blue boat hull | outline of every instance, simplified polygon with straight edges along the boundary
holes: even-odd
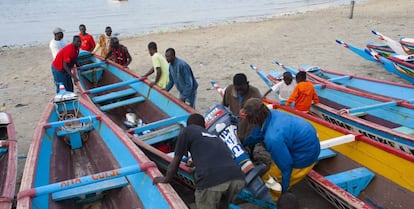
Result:
[[[410,154],[414,154],[414,108],[410,105],[398,105],[397,102],[390,100],[384,100],[373,99],[364,94],[355,92],[349,93],[341,87],[334,87],[334,85],[324,84],[315,84],[315,88],[320,99],[321,105],[313,105],[311,109],[312,112],[328,122],[367,136],[369,138]],[[287,66],[283,66],[284,70],[294,73],[297,71]]]
[[[147,158],[141,150],[130,141],[129,137],[118,128],[110,119],[103,115],[87,101],[81,98],[76,100],[48,104],[36,130],[34,138],[28,156],[22,180],[22,184],[18,197],[18,208],[40,208],[44,209],[89,207],[112,208],[188,208],[169,184],[165,184],[158,187],[152,184],[152,179],[161,174],[154,163]]]

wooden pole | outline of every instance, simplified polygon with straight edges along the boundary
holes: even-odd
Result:
[[[352,19],[353,18],[353,14],[355,2],[354,0],[351,0],[351,7],[350,14],[349,18]]]

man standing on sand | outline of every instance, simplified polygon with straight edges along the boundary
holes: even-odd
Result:
[[[286,106],[290,106],[291,102],[295,102],[294,109],[305,112],[308,112],[313,102],[313,104],[315,104],[319,103],[319,99],[314,87],[312,83],[308,81],[306,81],[306,73],[305,71],[301,71],[297,73],[296,78],[297,85],[295,86],[294,90],[289,98],[286,102]]]
[[[202,115],[196,113],[189,116],[187,121],[187,125],[178,136],[174,153],[175,155],[168,167],[165,177],[154,177],[153,184],[162,183],[166,183],[170,182],[176,173],[183,156],[190,152],[194,163],[196,176],[195,177],[196,186],[195,197],[195,202],[198,209],[228,209],[231,202],[235,199],[237,194],[242,190],[245,185],[244,176],[240,166],[234,160],[231,152],[220,138],[215,135],[209,133],[205,128],[205,121]]]
[[[102,57],[106,57],[106,56],[109,51],[110,47],[110,42],[112,31],[111,27],[109,26],[107,26],[105,30],[105,34],[100,35],[99,40],[92,52],[92,54],[95,54],[100,48],[101,52],[100,54]]]
[[[92,52],[92,51],[95,47],[95,43],[93,38],[91,34],[86,33],[86,26],[83,24],[82,23],[79,27],[79,32],[80,30],[79,36],[81,40],[81,49],[87,51]]]
[[[155,72],[156,72],[156,75],[155,84],[159,86],[160,88],[164,89],[166,86],[169,80],[169,67],[168,63],[164,57],[159,53],[157,51],[157,46],[155,42],[150,42],[148,45],[148,50],[152,60],[152,67],[143,77],[147,77]]]
[[[128,65],[131,63],[132,59],[127,49],[128,48],[124,46],[119,43],[119,39],[116,37],[112,37],[110,43],[110,49],[108,53],[105,58],[106,61],[109,58],[116,63],[123,66],[123,67],[128,68]]]
[[[166,51],[165,56],[167,60],[170,64],[169,69],[169,81],[165,89],[168,91],[175,85],[180,94],[179,97],[180,100],[186,103],[193,108],[195,108],[195,103],[198,85],[198,84],[193,74],[191,67],[183,60],[175,56],[175,50],[172,48],[168,48]]]
[[[56,88],[56,93],[60,92],[59,91],[59,84],[63,84],[66,90],[72,92],[74,88],[73,86],[72,77],[76,83],[79,80],[72,74],[72,67],[78,66],[77,61],[79,50],[81,43],[80,36],[74,36],[72,43],[65,46],[57,53],[56,57],[53,61],[51,67],[52,72]]]
[[[63,41],[64,33],[63,35],[64,30],[58,27],[56,27],[53,31],[54,37],[55,38],[51,40],[49,44],[49,47],[51,51],[53,59],[55,59],[55,58],[57,54],[63,47],[67,45],[67,43],[64,39]]]

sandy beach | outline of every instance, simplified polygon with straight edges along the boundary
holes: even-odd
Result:
[[[210,81],[214,80],[223,86],[229,85],[235,73],[243,72],[247,75],[251,85],[258,87],[263,94],[267,89],[264,84],[248,66],[254,64],[265,71],[280,69],[272,62],[276,60],[293,67],[303,64],[316,65],[327,69],[392,81],[405,83],[403,80],[387,72],[379,65],[366,61],[335,43],[335,39],[340,39],[361,47],[365,46],[367,41],[380,41],[370,31],[374,29],[392,38],[397,39],[402,36],[414,38],[414,32],[411,27],[414,23],[414,0],[371,0],[365,3],[359,3],[355,4],[353,19],[349,19],[350,11],[350,5],[333,8],[323,8],[313,11],[296,13],[253,22],[226,24],[217,26],[151,34],[121,40],[121,44],[127,46],[133,58],[130,68],[140,74],[144,74],[151,66],[151,60],[147,50],[147,44],[151,41],[157,42],[159,51],[164,54],[166,48],[173,47],[176,51],[177,56],[187,61],[192,67],[194,73],[199,82],[198,96],[196,103],[196,109],[203,114],[210,106],[221,101],[219,95],[210,85]],[[4,47],[0,49],[0,103],[6,103],[8,112],[12,114],[16,129],[20,156],[26,156],[30,145],[35,128],[46,104],[54,94],[53,78],[50,69],[52,58],[50,51],[46,45],[31,48],[9,49]],[[20,180],[24,165],[24,159],[20,159],[19,164],[18,179]],[[177,96],[177,91],[171,91],[173,95]],[[116,24],[111,26],[116,29]],[[70,40],[68,36],[64,39]]]

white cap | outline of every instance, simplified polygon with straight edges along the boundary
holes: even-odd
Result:
[[[63,34],[64,30],[62,28],[58,27],[57,27],[53,30],[53,34],[60,33],[62,32]]]

